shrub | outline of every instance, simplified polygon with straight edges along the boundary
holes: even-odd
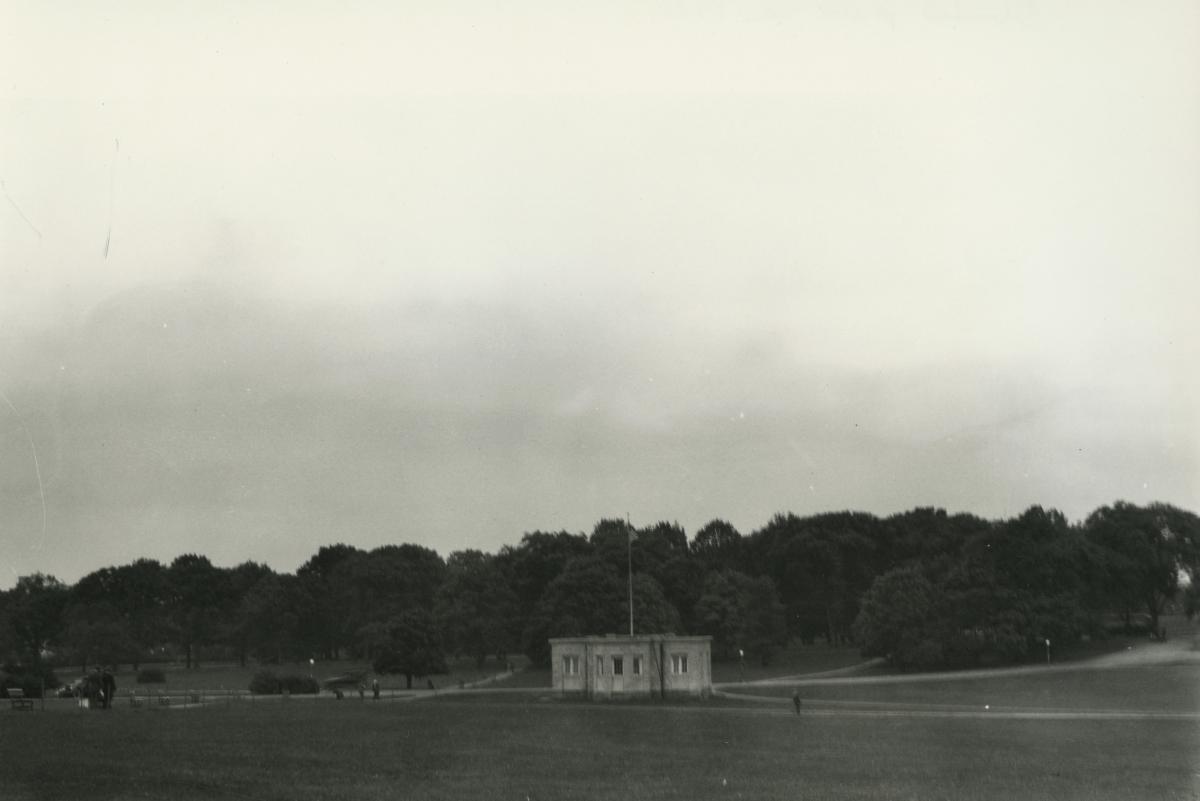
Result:
[[[7,688],[21,688],[26,696],[33,698],[41,697],[43,682],[46,689],[52,689],[58,687],[60,683],[53,671],[47,664],[41,662],[31,665],[24,665],[13,663],[6,663],[0,671],[0,692],[7,698]]]
[[[291,694],[318,694],[320,689],[319,684],[314,678],[308,676],[296,675],[286,675],[279,678],[281,690],[289,692]]]
[[[291,694],[319,694],[319,685],[315,678],[293,674],[278,676],[271,671],[259,671],[251,680],[249,689],[252,694],[280,694],[285,691]]]
[[[137,673],[136,680],[137,684],[166,683],[166,677],[164,671],[158,668],[143,668]]]
[[[253,676],[249,686],[249,691],[253,694],[280,694],[280,685],[279,680],[272,671],[260,671]]]

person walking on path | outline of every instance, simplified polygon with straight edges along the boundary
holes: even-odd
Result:
[[[795,689],[793,693],[792,699],[796,715],[800,715],[801,713],[802,701],[798,689]]]
[[[372,682],[372,689],[373,697],[376,701],[380,699],[380,687],[379,682],[376,677]]]

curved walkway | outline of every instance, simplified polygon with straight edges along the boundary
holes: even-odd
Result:
[[[835,674],[858,670],[870,663],[821,674],[805,674],[744,682],[728,682],[713,685],[715,690],[723,692],[730,688],[794,686],[799,687],[815,685],[827,686],[932,682],[1027,675],[1143,666],[1161,664],[1200,664],[1200,652],[1194,640],[1181,639],[1162,643],[1148,643],[1139,647],[1082,661],[1052,664],[966,670],[861,676]]]
[[[1166,643],[1149,643],[1085,661],[1046,665],[930,673],[867,676],[805,675],[761,680],[743,683],[724,683],[714,686],[714,692],[723,697],[761,704],[775,714],[793,714],[791,699],[785,696],[765,696],[736,690],[775,687],[854,686],[948,681],[1085,671],[1106,670],[1157,665],[1200,664],[1200,642],[1189,637]],[[1182,711],[1098,709],[1056,709],[1021,707],[993,708],[989,705],[942,704],[911,702],[831,700],[804,701],[803,717],[936,718],[990,718],[1008,720],[1155,720],[1200,721],[1200,711]]]

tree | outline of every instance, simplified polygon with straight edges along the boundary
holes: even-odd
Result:
[[[681,628],[681,619],[678,611],[666,596],[661,586],[652,576],[644,574],[634,574],[632,584],[634,611],[634,634],[654,634],[679,632]],[[624,618],[629,619],[628,592],[621,606]]]
[[[767,575],[754,578],[747,577],[741,588],[743,611],[742,615],[743,623],[740,638],[746,651],[752,654],[765,666],[779,648],[786,644],[788,638],[784,607],[780,601],[773,582]]]
[[[68,622],[63,640],[74,660],[85,673],[89,664],[114,665],[127,661],[132,663],[137,647],[125,620],[105,604],[95,607],[74,607],[68,617]]]
[[[133,668],[137,669],[141,655],[149,652],[153,647],[162,645],[169,640],[170,624],[167,608],[169,598],[167,569],[155,559],[139,559],[130,564],[118,567],[114,570],[114,580],[119,588],[117,608],[126,621],[129,633],[135,645]]]
[[[1140,607],[1149,614],[1152,632],[1159,633],[1159,618],[1165,607],[1196,574],[1200,563],[1200,517],[1169,505],[1156,503],[1143,507],[1118,501],[1115,505],[1100,508],[1087,518],[1084,525],[1088,537],[1106,551],[1105,585],[1110,603],[1122,613],[1128,623],[1131,610]]]
[[[167,571],[169,598],[168,609],[175,635],[185,652],[185,663],[188,670],[196,664],[195,647],[215,642],[218,626],[228,608],[229,595],[226,586],[226,576],[205,557],[194,554],[184,554],[174,559]]]
[[[953,553],[939,549],[880,576],[864,596],[853,632],[867,656],[884,656],[901,667],[966,666],[987,663],[1018,661],[1038,652],[1045,638],[1061,643],[1076,640],[1093,626],[1089,580],[1093,555],[1079,532],[1071,527],[1061,513],[1034,506],[1014,518],[980,527],[969,520],[957,536],[941,538],[959,543]],[[932,522],[940,526],[947,522],[936,516]]]
[[[47,650],[62,631],[62,618],[69,599],[69,588],[53,576],[40,573],[19,577],[15,586],[6,595],[5,605],[7,609],[8,622],[18,659],[25,664],[35,664],[41,661],[43,651]]]
[[[560,575],[569,561],[592,553],[591,545],[583,535],[561,531],[556,533],[536,532],[526,533],[517,547],[503,547],[496,558],[500,568],[509,576],[520,605],[519,614],[522,619],[528,619],[549,585]]]
[[[783,607],[771,579],[765,576],[751,577],[737,571],[725,570],[710,572],[704,582],[702,594],[696,605],[696,622],[700,631],[713,637],[715,650],[719,658],[729,659],[743,650],[748,651],[765,665],[777,649],[787,642],[787,633]]]
[[[729,659],[737,654],[744,613],[742,598],[734,571],[727,570],[710,572],[705,578],[701,595],[695,607],[695,620],[698,631],[713,638],[714,655],[719,659]]]
[[[672,555],[660,568],[655,578],[660,585],[667,601],[678,611],[680,619],[680,632],[687,632],[695,629],[695,606],[701,595],[705,572],[702,563],[685,553]]]
[[[306,653],[304,640],[300,633],[300,619],[313,609],[308,598],[304,596],[302,581],[294,576],[268,573],[262,576],[240,599],[230,629],[231,638],[238,644],[242,664],[247,653],[253,654],[258,660],[278,662],[288,658],[297,659]]]
[[[941,663],[943,658],[941,638],[937,632],[938,614],[940,605],[938,592],[919,567],[914,565],[895,569],[878,577],[862,600],[853,630],[864,656],[880,656],[899,667],[933,666]]]
[[[413,676],[446,673],[447,669],[440,639],[432,617],[427,611],[411,608],[386,621],[370,623],[360,631],[360,636],[366,649],[373,654],[373,666],[376,672],[403,674],[406,679],[406,687],[411,689]]]
[[[876,546],[885,531],[874,516],[858,513],[836,513],[803,518],[792,515],[778,515],[763,529],[751,535],[743,544],[744,562],[750,575],[766,575],[771,577],[785,606],[789,631],[807,643],[822,635],[830,644],[848,641],[859,598],[883,566],[876,554]]]
[[[99,643],[103,630],[114,636],[119,630],[122,643],[121,653],[137,668],[143,655],[155,646],[168,641],[170,629],[166,608],[168,598],[166,570],[155,560],[141,559],[129,565],[103,568],[83,576],[70,590],[70,605],[73,610],[86,610],[87,626],[76,626],[73,638],[93,639],[95,647],[106,648]],[[68,610],[68,615],[76,625],[80,622],[78,612]]]
[[[627,566],[632,540],[636,532],[624,519],[606,518],[596,523],[588,540],[593,554],[623,573]]]
[[[335,572],[339,565],[351,558],[366,553],[360,549],[344,544],[319,547],[318,552],[296,571],[302,595],[307,598],[319,598],[322,602],[312,605],[311,614],[304,616],[300,623],[301,635],[307,642],[312,644],[324,659],[337,659],[341,649],[353,644],[353,629],[347,625],[350,615],[349,605],[353,599],[349,593],[335,592]]]
[[[548,639],[552,637],[577,636],[600,633],[617,633],[627,626],[626,584],[615,566],[595,556],[584,556],[569,561],[561,572],[548,586],[529,619],[523,635],[523,651],[536,664],[548,664],[550,654]]]
[[[639,572],[648,574],[661,583],[667,565],[687,557],[689,553],[686,532],[676,523],[668,523],[664,521],[636,531],[629,546],[633,569],[635,573]]]
[[[234,609],[233,617],[223,621],[220,627],[222,639],[234,648],[241,666],[245,667],[250,644],[247,634],[245,608],[244,602],[249,594],[265,579],[274,578],[275,574],[270,568],[263,564],[247,561],[225,572],[229,596],[228,602]],[[295,642],[295,614],[291,613],[293,620],[288,636],[289,642]],[[289,614],[287,609],[281,614]]]
[[[355,554],[341,561],[332,570],[330,585],[332,599],[343,616],[339,623],[344,632],[356,632],[368,623],[386,621],[403,611],[417,609],[432,613],[435,595],[445,576],[445,564],[437,553],[421,546],[406,544],[384,546],[365,553]]]
[[[506,580],[495,558],[474,550],[452,553],[447,561],[446,578],[437,594],[435,602],[435,617],[449,649],[455,653],[471,655],[480,667],[488,655],[504,656],[514,644],[516,627],[517,597]]]
[[[735,527],[723,520],[715,519],[708,523],[696,533],[691,546],[691,551],[707,570],[740,569],[742,554],[742,537]]]

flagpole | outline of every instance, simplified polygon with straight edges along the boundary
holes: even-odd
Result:
[[[633,531],[627,514],[627,564],[628,586],[629,620],[629,632],[631,639],[634,635],[633,601],[632,578],[632,539]]]

